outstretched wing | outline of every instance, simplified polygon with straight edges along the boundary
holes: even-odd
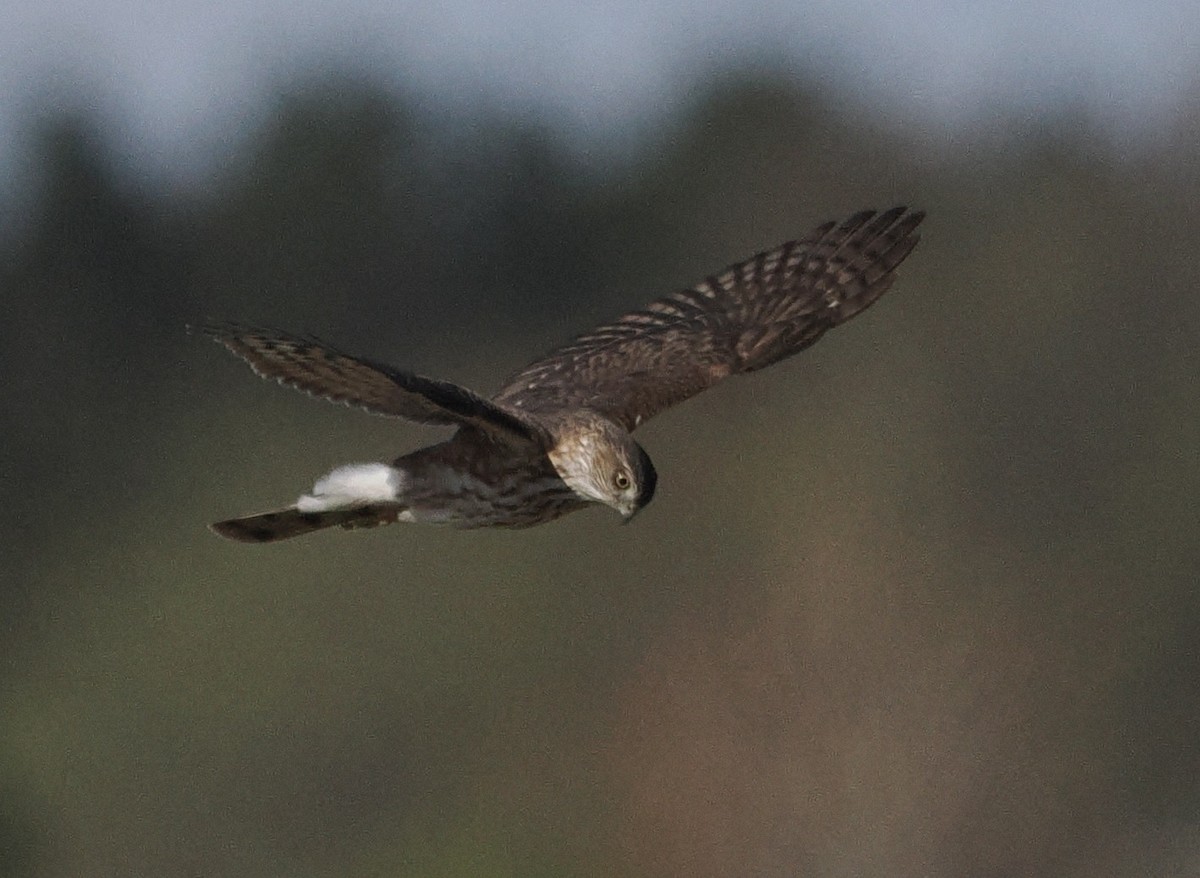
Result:
[[[734,374],[755,371],[803,350],[828,330],[868,308],[892,285],[896,269],[920,239],[915,232],[925,213],[898,206],[880,214],[866,210],[841,223],[825,223],[807,236],[751,258],[685,291],[669,295],[575,339],[515,374],[493,399],[502,405],[532,411],[585,407],[605,414],[632,430],[644,420]]]
[[[472,427],[500,438],[545,444],[542,429],[535,422],[506,407],[487,400],[458,385],[409,373],[389,366],[343,353],[313,338],[300,337],[273,330],[252,329],[232,324],[213,324],[204,328],[209,335],[248,363],[258,375],[328,400],[360,407],[374,414],[404,418],[422,424]]]

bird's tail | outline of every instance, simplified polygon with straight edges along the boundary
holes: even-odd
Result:
[[[256,543],[271,542],[291,538],[335,526],[350,528],[370,527],[395,522],[407,508],[401,497],[406,475],[394,467],[379,463],[349,465],[339,467],[317,481],[311,493],[301,496],[294,506],[273,511],[214,523],[210,527],[221,536],[238,541]]]
[[[264,513],[217,522],[209,526],[216,534],[233,540],[251,543],[266,543],[292,538],[335,526],[347,528],[366,528],[395,522],[405,507],[394,504],[380,504],[322,511],[303,511],[295,506]]]

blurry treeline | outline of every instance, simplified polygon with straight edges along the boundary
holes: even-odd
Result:
[[[35,129],[27,207],[0,246],[5,471],[0,832],[2,875],[1185,875],[1200,872],[1200,541],[1200,404],[1197,400],[1200,179],[1193,117],[1131,148],[1071,117],[1002,118],[991,131],[914,133],[895,117],[881,123],[784,77],[721,78],[671,113],[632,157],[568,141],[549,124],[497,113],[451,117],[363,81],[326,77],[283,93],[227,166],[196,187],[149,182],[113,151],[99,118],[51,113]],[[656,504],[629,529],[594,511],[524,534],[394,528],[257,549],[218,542],[204,522],[291,499],[334,463],[391,457],[438,434],[364,417],[264,385],[184,326],[218,317],[312,332],[347,348],[492,391],[507,372],[565,337],[833,217],[899,202],[929,210],[923,241],[884,302],[795,361],[695,400],[643,429],[662,479]]]

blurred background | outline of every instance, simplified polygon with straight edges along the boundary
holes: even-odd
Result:
[[[1179,3],[732,2],[439,4],[90,1],[8,5],[0,13],[0,249],[4,583],[0,591],[0,875],[292,876],[1187,876],[1200,874],[1200,399],[1200,267],[1200,5]],[[628,529],[598,508],[525,533],[394,527],[255,548],[217,540],[205,523],[289,501],[336,463],[387,459],[445,434],[316,402],[265,383],[184,325],[212,317],[315,333],[345,348],[491,392],[510,371],[570,335],[832,218],[899,202],[928,209],[923,240],[883,302],[794,361],[721,387],[657,418],[638,433],[661,473],[656,502]]]

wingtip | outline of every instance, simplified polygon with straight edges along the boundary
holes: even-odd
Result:
[[[253,327],[236,321],[226,320],[207,319],[202,322],[193,326],[194,331],[221,343],[255,331]]]
[[[209,339],[218,344],[231,349],[231,344],[235,344],[239,337],[253,330],[245,325],[231,321],[225,321],[206,318],[202,320],[185,324],[186,335]]]
[[[926,217],[926,211],[922,209],[913,209],[899,217],[894,227],[900,237],[912,240],[914,244],[920,240],[920,235],[917,229]]]
[[[921,223],[926,218],[926,210],[919,208],[913,208],[906,204],[900,204],[892,207],[882,212],[879,217],[879,222],[882,227],[900,226],[911,230]]]
[[[832,221],[822,224],[811,237],[818,240],[836,229],[838,237],[846,240],[864,231],[872,235],[887,233],[893,234],[898,230],[901,235],[909,235],[924,219],[927,213],[922,209],[912,209],[906,204],[899,204],[883,210],[873,208],[861,210],[840,221]]]

